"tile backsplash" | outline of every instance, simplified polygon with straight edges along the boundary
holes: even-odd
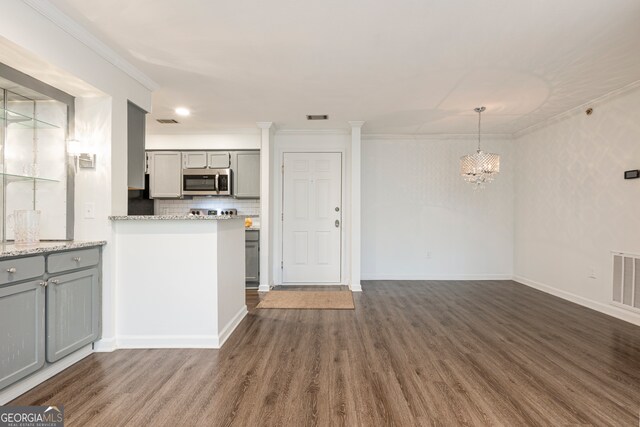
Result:
[[[236,199],[228,197],[218,197],[214,198],[202,198],[171,200],[159,199],[155,199],[155,215],[187,215],[190,208],[209,209],[214,209],[233,208],[237,209],[239,215],[260,216],[260,200],[248,200]]]

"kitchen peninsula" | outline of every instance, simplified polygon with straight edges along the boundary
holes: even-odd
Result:
[[[119,348],[220,348],[247,313],[245,301],[245,254],[244,218],[236,216],[184,216],[160,215],[156,216],[113,216],[109,218],[114,222],[115,257],[118,288],[117,296],[118,318],[116,326]]]

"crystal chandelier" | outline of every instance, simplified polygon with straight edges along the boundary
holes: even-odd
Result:
[[[500,171],[500,156],[497,154],[483,152],[480,145],[481,141],[481,113],[487,109],[484,106],[473,109],[478,113],[478,145],[477,150],[474,154],[462,156],[460,160],[461,172],[463,179],[473,185],[474,189],[483,188],[485,183],[491,182]]]

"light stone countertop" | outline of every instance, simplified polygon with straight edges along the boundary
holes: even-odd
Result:
[[[18,256],[48,253],[90,247],[106,245],[106,241],[77,241],[42,241],[36,244],[30,245],[16,245],[13,243],[8,243],[0,244],[0,259]]]

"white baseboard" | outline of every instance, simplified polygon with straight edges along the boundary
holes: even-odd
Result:
[[[117,335],[117,349],[150,349],[173,348],[204,348],[219,349],[224,343],[235,329],[248,313],[246,304],[238,312],[223,328],[218,335]]]
[[[270,288],[270,286],[266,285],[260,285],[258,289],[259,292],[269,292]]]
[[[360,283],[356,283],[358,284],[350,284],[349,287],[352,292],[362,292],[362,288]]]
[[[513,276],[513,280],[524,285],[537,289],[544,292],[572,302],[630,323],[640,326],[640,315],[630,311],[617,307],[612,304],[606,304],[589,299],[531,280],[521,276]]]
[[[175,348],[210,348],[215,349],[219,348],[219,341],[218,336],[214,335],[119,335],[117,338],[117,349],[152,349]]]
[[[28,377],[8,387],[0,392],[0,405],[4,405],[14,399],[59,373],[86,357],[93,353],[92,345],[90,344],[69,355],[55,363],[45,367]]]
[[[219,346],[221,347],[231,335],[236,328],[241,322],[248,313],[246,305],[240,309],[237,313],[222,329],[219,333]]]
[[[486,280],[511,280],[513,276],[510,274],[480,274],[458,275],[397,275],[375,274],[363,274],[361,280],[422,280],[427,281],[440,280],[444,281],[449,280],[456,280],[460,281],[471,280],[477,281]]]
[[[117,350],[116,344],[116,340],[115,336],[110,338],[102,338],[101,340],[97,341],[93,344],[93,348],[94,352],[111,352]]]

